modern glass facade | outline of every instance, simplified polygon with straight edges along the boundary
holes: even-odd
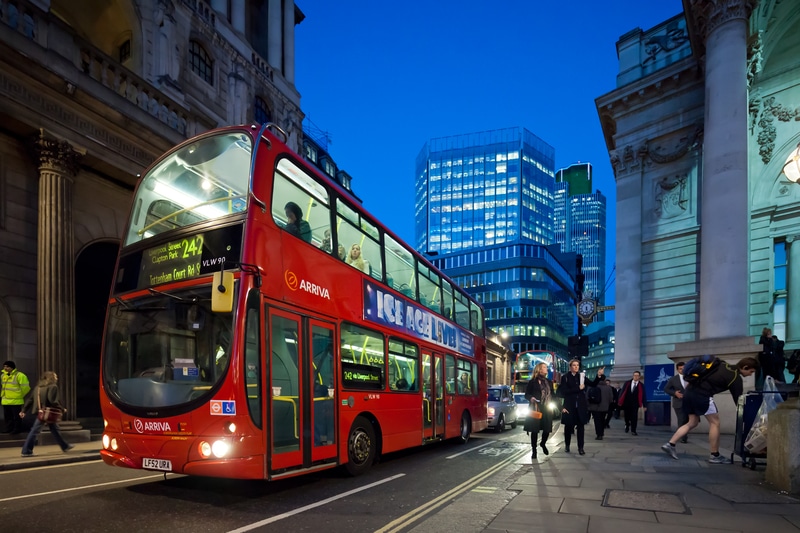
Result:
[[[583,255],[582,270],[585,278],[583,292],[590,291],[594,298],[602,305],[605,300],[606,268],[606,198],[598,191],[591,193],[592,185],[592,168],[590,163],[579,163],[556,172],[555,199],[555,241],[561,245],[562,252],[572,252]]]
[[[573,275],[547,247],[533,244],[514,243],[434,256],[430,258],[434,265],[446,272],[453,282],[462,287],[484,305],[486,327],[500,334],[507,333],[506,344],[516,353],[532,350],[547,350],[557,353],[565,362],[567,353],[567,337],[573,333],[575,325],[575,300]]]
[[[417,249],[425,253],[446,253],[518,241],[547,245],[553,243],[553,220],[554,148],[524,128],[518,127],[433,139],[424,145],[416,160],[415,233]]]

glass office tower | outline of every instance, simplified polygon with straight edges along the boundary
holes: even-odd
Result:
[[[508,333],[505,342],[512,351],[550,350],[565,359],[567,352],[567,337],[573,334],[575,321],[574,254],[566,260],[558,249],[546,246],[554,243],[554,149],[529,131],[519,127],[432,139],[424,145],[416,160],[415,233],[417,248],[457,283],[482,302],[486,310],[486,327],[498,333]]]
[[[425,253],[445,253],[517,241],[546,245],[553,243],[553,218],[554,148],[524,128],[518,127],[433,139],[424,145],[416,160],[415,231],[417,249]]]
[[[602,305],[605,300],[606,268],[606,197],[599,191],[592,193],[592,167],[590,163],[578,163],[556,172],[555,199],[555,241],[560,244],[562,252],[572,252],[583,255],[584,292],[590,291],[595,299]],[[597,318],[602,321],[602,315]]]

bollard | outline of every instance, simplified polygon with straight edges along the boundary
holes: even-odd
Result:
[[[794,494],[800,494],[800,441],[797,437],[800,433],[800,398],[792,398],[778,405],[776,409],[769,413],[767,427],[767,458],[766,481],[772,484],[778,489]]]

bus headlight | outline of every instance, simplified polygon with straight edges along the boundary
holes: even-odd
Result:
[[[211,448],[214,456],[218,458],[222,458],[225,457],[230,449],[228,442],[222,440],[218,440],[213,443]]]
[[[203,441],[199,444],[198,449],[198,451],[203,458],[206,458],[210,457],[211,453],[211,445],[207,442]]]
[[[105,433],[102,437],[102,444],[104,449],[108,449],[110,444],[110,437],[106,434]]]

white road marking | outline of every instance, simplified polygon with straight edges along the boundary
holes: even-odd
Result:
[[[312,504],[251,524],[230,531],[227,533],[243,533],[284,519],[304,512],[327,504],[329,503],[380,485],[407,475],[405,474],[397,474],[386,479],[372,483],[368,485],[342,493],[342,494],[328,498]]]
[[[486,443],[452,455],[446,457],[447,460],[452,459],[468,453],[470,453],[486,446],[489,446],[495,443],[494,439],[493,441],[486,442]]]
[[[4,502],[29,498],[31,498],[64,493],[88,489],[112,485],[126,483],[155,478],[162,478],[164,474],[159,474],[157,475],[149,476],[125,480],[89,485],[58,490],[38,493],[24,495],[0,499],[0,502]]]

